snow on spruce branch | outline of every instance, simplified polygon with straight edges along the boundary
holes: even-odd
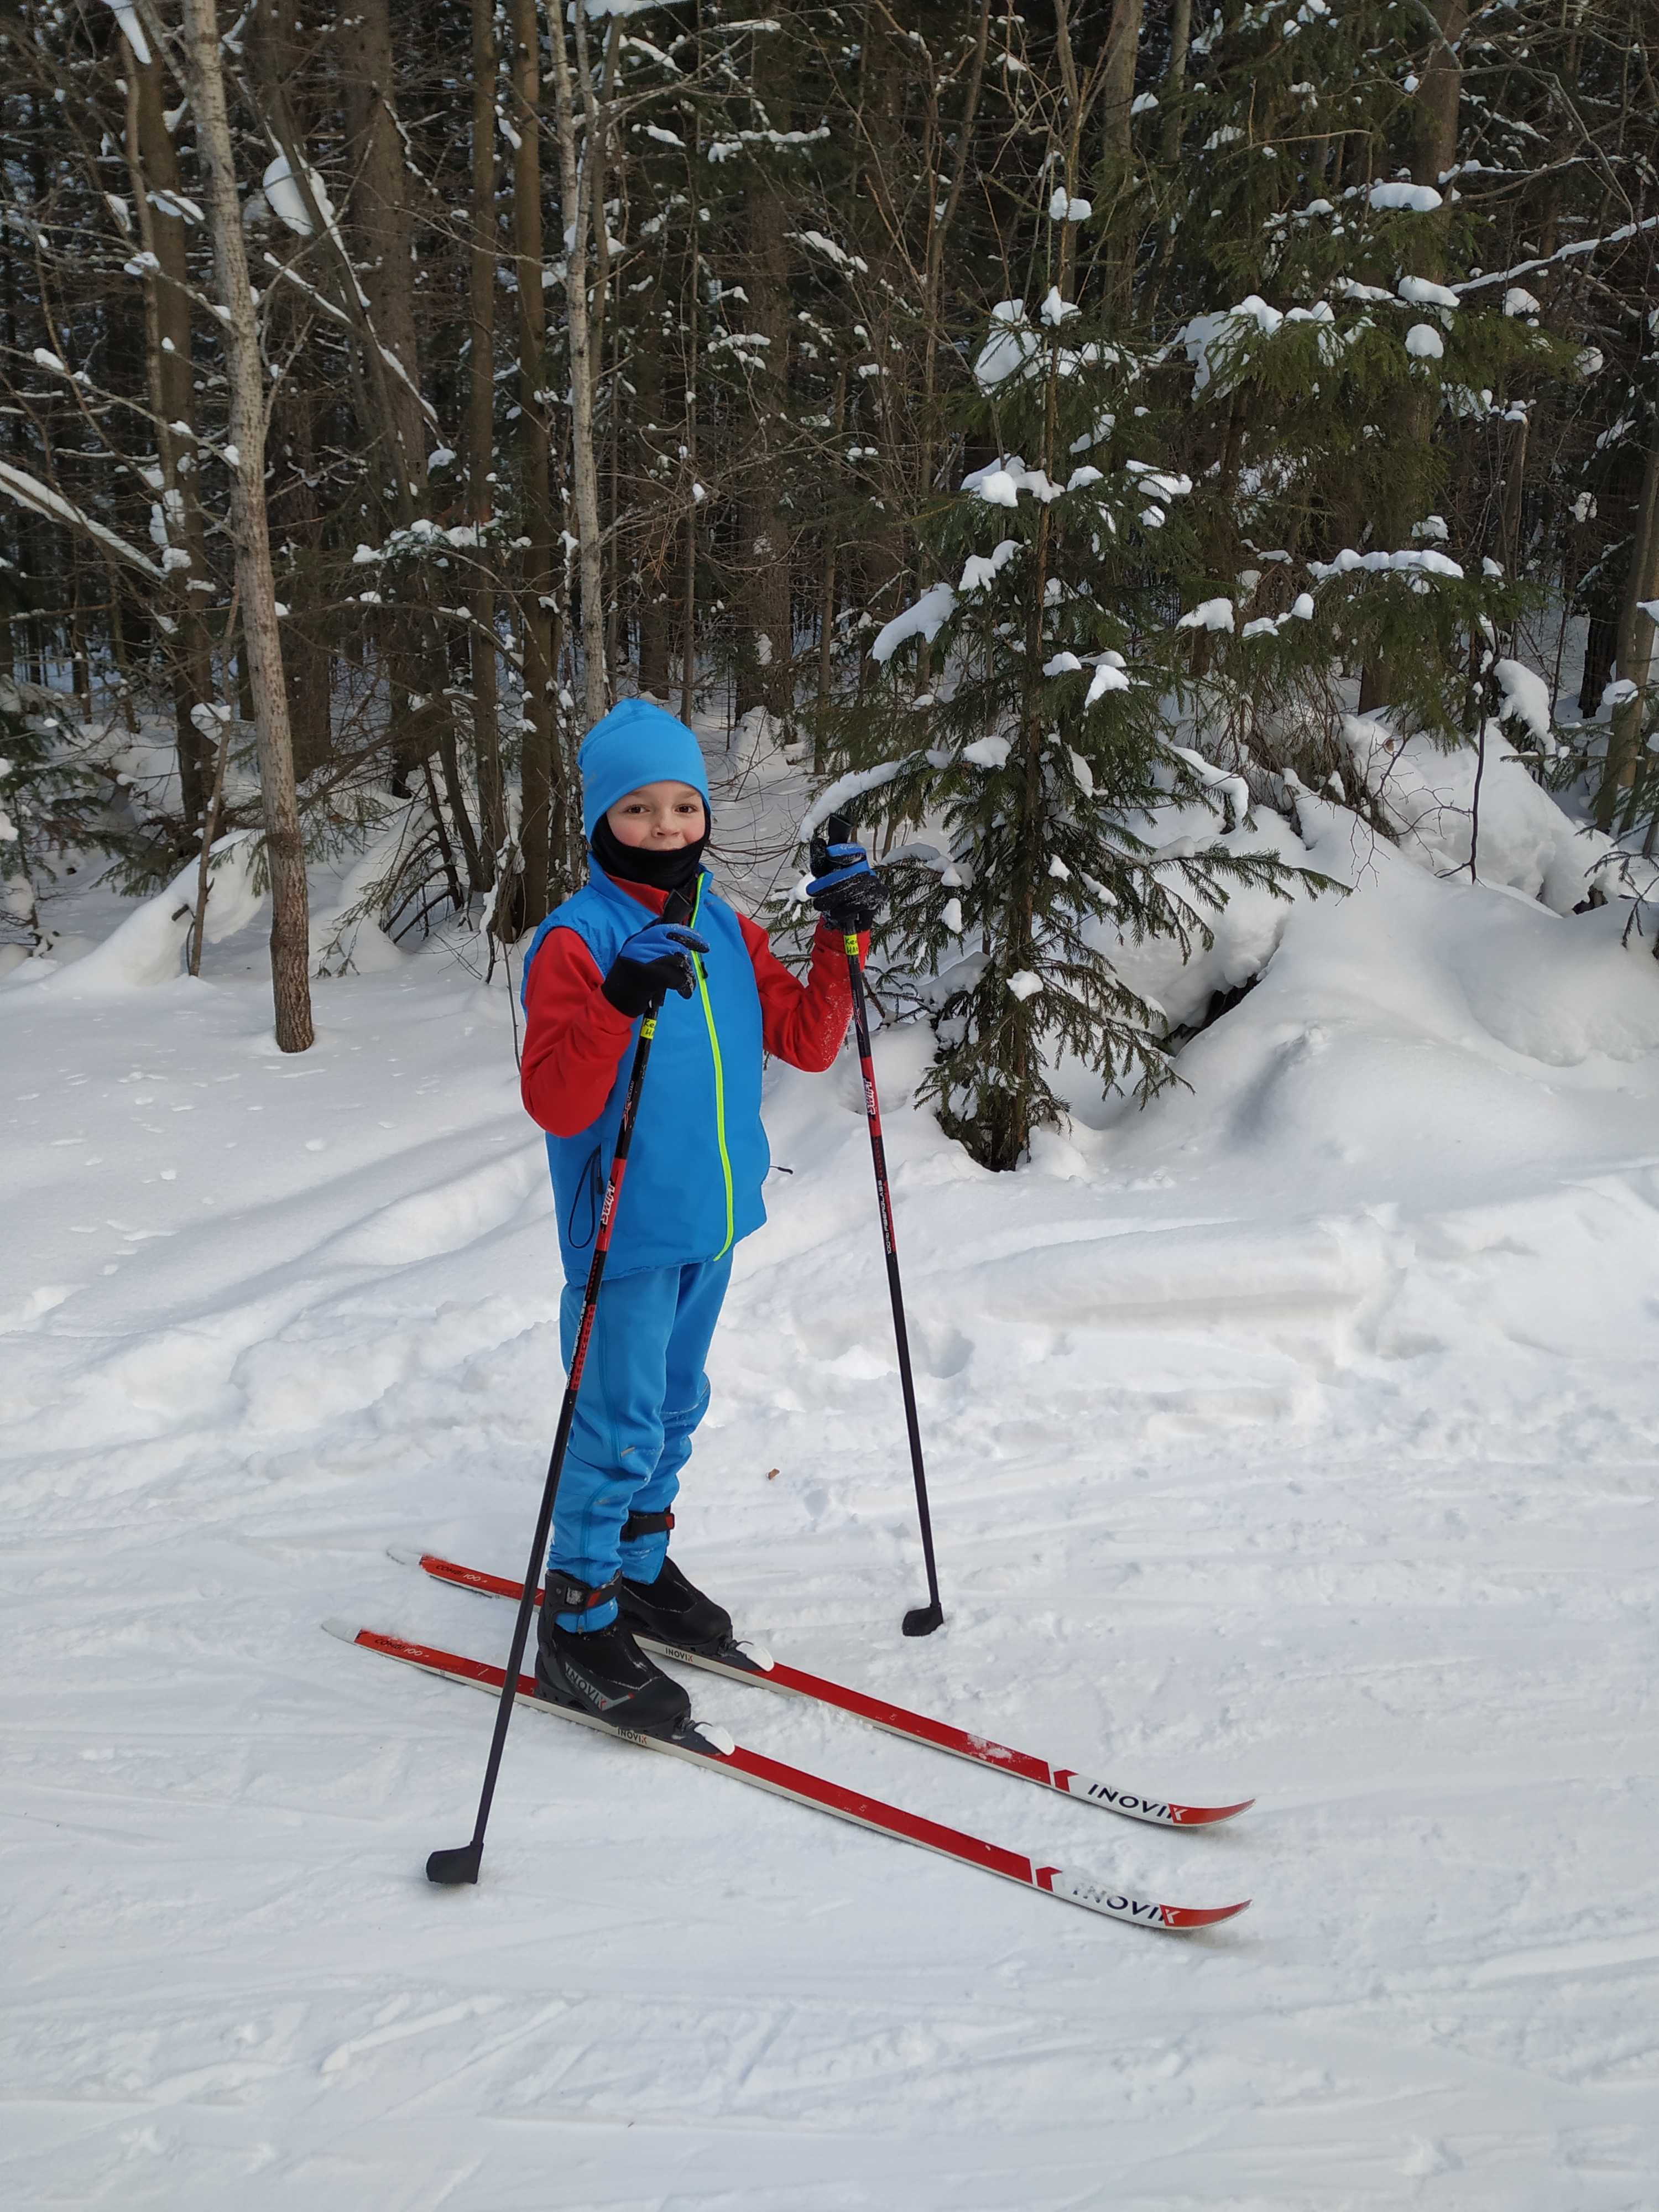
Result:
[[[0,489],[9,492],[18,503],[49,519],[60,521],[83,532],[157,581],[163,580],[163,571],[128,540],[85,514],[83,510],[29,473],[9,463],[0,462]]]
[[[830,815],[844,810],[854,799],[885,786],[902,772],[908,763],[902,760],[885,763],[872,768],[848,772],[821,790],[802,820],[797,842],[806,844]]]
[[[1005,301],[992,308],[993,328],[973,365],[972,374],[981,392],[988,394],[1006,381],[1024,380],[1041,372],[1048,355],[1049,343],[1030,322],[1023,301]],[[1100,364],[1103,357],[1103,347],[1092,342],[1076,349],[1054,348],[1054,371],[1062,377],[1075,377]],[[1052,289],[1041,311],[1044,321],[1055,329],[1075,311]]]

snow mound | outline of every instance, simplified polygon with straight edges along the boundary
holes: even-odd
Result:
[[[1628,1061],[1659,1047],[1659,970],[1649,945],[1627,928],[1632,916],[1629,904],[1616,902],[1565,922],[1536,905],[1522,906],[1518,913],[1495,909],[1467,925],[1449,951],[1448,966],[1466,995],[1472,1015],[1491,1036],[1530,1060],[1557,1067],[1577,1066],[1597,1055]]]
[[[1506,739],[1488,737],[1484,767],[1473,747],[1444,753],[1426,737],[1400,738],[1380,718],[1346,716],[1341,736],[1365,788],[1379,804],[1403,851],[1432,873],[1449,875],[1468,868],[1473,847],[1480,880],[1518,890],[1561,915],[1570,914],[1586,899],[1590,875],[1612,847],[1601,832],[1576,826],[1514,757]]]
[[[345,874],[333,908],[311,917],[309,927],[309,968],[313,976],[350,972],[367,973],[397,969],[407,957],[380,926],[372,910],[375,887],[391,877],[398,862],[404,841],[411,836],[416,801],[397,807],[392,820]]]
[[[1511,1054],[1536,1065],[1528,1073],[1579,1066],[1600,1059],[1630,1061],[1659,1047],[1659,965],[1629,923],[1632,909],[1621,903],[1564,917],[1518,887],[1435,878],[1418,852],[1386,844],[1344,811],[1305,797],[1300,804],[1314,866],[1354,885],[1338,909],[1314,916],[1300,902],[1286,927],[1265,989],[1249,1002],[1253,1016],[1291,994],[1345,1026],[1358,1022],[1399,1043],[1454,1047],[1487,1065],[1513,1066]],[[1405,1056],[1371,1103],[1355,1112],[1381,1132],[1403,1112],[1420,1133],[1434,1127],[1436,1142],[1456,1149],[1445,1116],[1451,1102],[1438,1078],[1429,1082]],[[1351,1109],[1331,1100],[1331,1123],[1346,1120]],[[1466,1066],[1459,1085],[1486,1083]]]
[[[182,953],[192,925],[199,885],[199,863],[193,860],[166,888],[128,915],[109,937],[66,969],[76,992],[151,987],[170,981],[179,975]],[[213,848],[204,934],[210,942],[218,943],[253,921],[265,896],[254,881],[258,836],[253,830],[240,830],[217,841]]]
[[[1225,903],[1200,915],[1215,941],[1206,949],[1194,934],[1191,958],[1183,961],[1180,946],[1173,939],[1148,938],[1139,942],[1115,927],[1096,927],[1089,935],[1127,985],[1165,1017],[1172,1030],[1194,1025],[1202,1019],[1214,995],[1243,985],[1267,966],[1284,933],[1293,903],[1258,886],[1228,886]],[[1218,835],[1216,816],[1204,806],[1195,805],[1160,809],[1150,840],[1161,849],[1186,839],[1200,848],[1213,848],[1237,854],[1273,852],[1293,868],[1314,866],[1305,844],[1279,818],[1265,815],[1258,826]]]

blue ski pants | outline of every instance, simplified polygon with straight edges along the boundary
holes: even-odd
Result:
[[[654,1582],[667,1551],[665,1532],[623,1541],[623,1526],[631,1513],[654,1514],[672,1509],[695,1431],[707,1411],[710,1393],[703,1365],[729,1281],[730,1254],[717,1261],[630,1271],[604,1281],[556,1497],[549,1566],[597,1587],[621,1570],[631,1581]],[[567,1284],[560,1304],[562,1347],[568,1371],[580,1327],[585,1285]],[[562,1627],[598,1631],[615,1620],[618,1608],[613,1600],[587,1613],[557,1615]]]

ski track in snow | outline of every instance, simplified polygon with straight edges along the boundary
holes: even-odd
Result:
[[[7,2205],[602,2212],[1075,2212],[1076,2207],[1630,2212],[1659,2204],[1659,1802],[1652,1717],[1659,1065],[1641,1034],[1659,978],[1601,924],[1433,878],[1385,852],[1352,901],[1297,907],[1264,983],[1182,1057],[1193,1091],[1041,1140],[1029,1170],[983,1175],[909,1106],[915,1039],[878,1037],[948,1626],[921,1644],[897,1632],[922,1575],[854,1072],[771,1078],[771,1226],[742,1248],[676,1546],[690,1568],[783,1657],[1113,1780],[1193,1800],[1259,1799],[1224,1831],[1171,1834],[1116,1820],[736,1685],[692,1677],[698,1711],[757,1747],[981,1834],[1183,1904],[1255,1898],[1239,1921],[1182,1941],[1105,1924],[800,1810],[520,1712],[514,1725],[478,1890],[433,1890],[424,1854],[466,1834],[489,1732],[485,1702],[320,1635],[334,1613],[500,1661],[512,1613],[394,1564],[392,1542],[520,1571],[558,1401],[557,1256],[540,1144],[518,1109],[507,1007],[441,951],[316,988],[319,1043],[294,1062],[273,1051],[255,929],[212,952],[206,982],[76,994],[74,969],[0,985],[6,1274],[0,1297],[6,1749],[0,2189]]]

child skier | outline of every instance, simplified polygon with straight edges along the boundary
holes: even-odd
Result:
[[[732,1636],[729,1614],[696,1589],[666,1553],[679,1478],[710,1397],[703,1363],[726,1291],[735,1243],[762,1225],[769,1151],[759,1113],[763,1053],[812,1073],[830,1068],[852,1012],[843,933],[868,926],[885,896],[862,848],[840,845],[808,890],[822,916],[805,984],[773,955],[765,933],[721,900],[699,864],[710,833],[707,773],[694,733],[660,708],[629,699],[594,726],[580,750],[585,829],[593,864],[589,882],[541,925],[524,963],[523,1103],[547,1135],[566,1281],[560,1307],[563,1356],[569,1363],[641,1018],[662,1002],[557,1498],[538,1629],[538,1693],[634,1731],[671,1735],[690,1718],[687,1693],[641,1653],[631,1632],[639,1628],[687,1649],[716,1650]],[[686,927],[659,918],[676,891],[690,904]]]

